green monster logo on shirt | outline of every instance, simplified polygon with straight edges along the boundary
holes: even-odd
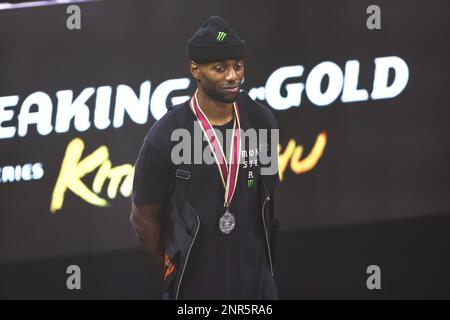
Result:
[[[252,188],[254,186],[253,173],[254,172],[250,171],[248,173],[248,177],[247,184],[248,188]]]

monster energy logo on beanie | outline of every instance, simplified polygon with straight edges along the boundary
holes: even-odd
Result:
[[[224,39],[227,34],[224,32],[218,32],[217,37],[217,41],[219,41],[219,42],[224,40]]]
[[[240,39],[240,38],[231,28],[225,20],[217,16],[213,16],[206,20],[188,41],[187,46],[187,56],[196,63],[219,61],[236,58],[241,59],[245,59],[245,41]]]

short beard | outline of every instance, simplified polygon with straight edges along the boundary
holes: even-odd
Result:
[[[211,99],[224,103],[232,103],[236,101],[238,95],[240,90],[240,85],[238,91],[234,96],[226,96],[218,92],[213,88],[207,87],[208,86],[203,86],[204,91]]]

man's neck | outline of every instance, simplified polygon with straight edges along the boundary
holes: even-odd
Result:
[[[198,102],[203,112],[206,116],[212,125],[218,126],[223,125],[227,123],[232,119],[233,111],[233,103],[223,103],[212,99],[203,92],[202,90],[198,90]]]

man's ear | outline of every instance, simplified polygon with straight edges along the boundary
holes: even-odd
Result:
[[[200,78],[199,72],[200,74],[199,65],[197,63],[191,60],[190,63],[190,72],[195,79],[199,80]]]

